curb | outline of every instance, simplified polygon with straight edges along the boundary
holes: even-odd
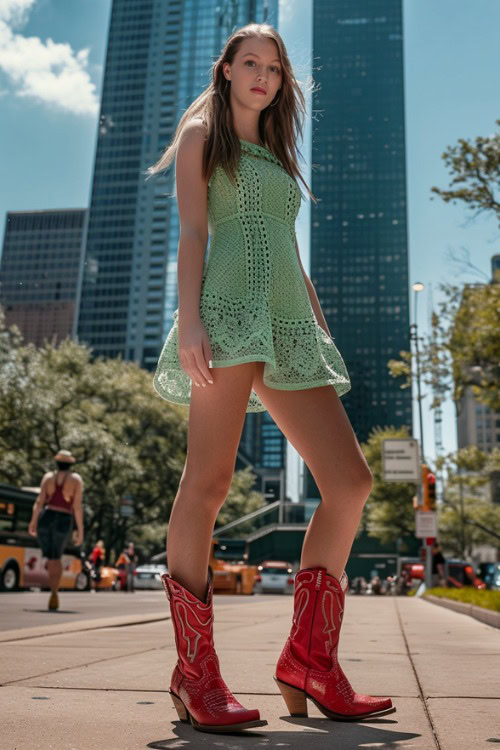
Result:
[[[431,595],[424,595],[422,599],[462,614],[467,615],[483,623],[493,627],[500,628],[500,612],[496,612],[488,609],[471,604],[460,602]]]
[[[50,626],[38,626],[30,628],[25,628],[0,632],[0,643],[12,642],[55,635],[101,629],[133,626],[171,619],[169,613],[165,614],[135,615],[102,618],[90,620],[84,620],[76,622],[68,622]]]

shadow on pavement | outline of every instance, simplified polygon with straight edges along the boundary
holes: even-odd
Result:
[[[398,724],[396,720],[388,719],[372,720],[369,726],[362,721],[346,724],[339,722],[332,722],[325,718],[313,718],[295,719],[285,715],[281,719],[304,729],[304,731],[288,732],[284,731],[260,732],[250,730],[238,733],[214,734],[199,732],[181,722],[172,722],[175,738],[153,741],[146,746],[154,750],[168,750],[180,747],[179,740],[185,748],[227,748],[227,750],[246,750],[246,748],[262,746],[295,748],[303,750],[306,743],[308,750],[323,750],[333,742],[344,750],[356,750],[372,745],[383,747],[396,747],[396,743],[410,740],[420,737],[419,733],[404,732],[387,728],[370,726],[375,723],[382,725]]]
[[[72,614],[79,615],[83,613],[80,611],[66,610],[62,609],[56,610],[48,610],[47,608],[43,609],[28,609],[24,608],[23,611],[25,612],[40,613],[49,615],[53,616],[59,614]]]

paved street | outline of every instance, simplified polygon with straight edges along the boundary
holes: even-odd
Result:
[[[69,622],[77,623],[82,620],[115,616],[153,614],[168,616],[168,610],[165,606],[167,600],[163,590],[139,590],[134,593],[101,591],[95,594],[88,592],[61,591],[60,596],[60,609],[56,612],[48,612],[47,607],[49,592],[19,592],[0,595],[0,632],[10,629],[59,624]],[[247,597],[222,595],[216,595],[216,600],[226,600],[231,598],[235,604],[244,604]],[[267,602],[275,597],[266,597]]]
[[[269,725],[259,730],[249,730],[245,736],[204,735],[179,722],[167,692],[169,676],[176,660],[173,631],[169,620],[159,620],[169,609],[159,610],[162,599],[154,593],[138,595],[150,598],[151,610],[129,614],[113,609],[109,617],[85,610],[77,621],[54,623],[52,618],[0,634],[2,750],[141,750],[145,748],[226,748],[281,747],[301,749],[340,748],[347,750],[367,747],[472,750],[500,742],[500,631],[467,617],[416,598],[348,597],[340,651],[341,662],[355,689],[375,695],[391,695],[398,712],[376,720],[347,723],[329,721],[309,702],[309,719],[291,719],[272,678],[276,661],[290,626],[292,597],[216,597],[215,639],[224,677],[241,702],[250,707],[258,707]],[[108,595],[111,600],[135,607],[117,593]],[[15,607],[15,598],[0,597],[1,606]],[[30,596],[25,594],[26,607],[32,607]]]

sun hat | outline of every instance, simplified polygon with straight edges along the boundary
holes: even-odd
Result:
[[[54,460],[63,462],[68,463],[74,463],[76,460],[69,450],[62,449],[57,452],[54,457]]]

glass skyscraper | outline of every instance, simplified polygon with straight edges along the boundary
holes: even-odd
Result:
[[[179,228],[175,199],[166,196],[174,192],[173,171],[146,181],[144,170],[157,161],[169,141],[182,114],[209,83],[212,62],[216,59],[227,37],[234,29],[251,21],[277,23],[278,0],[113,0],[110,21],[84,267],[81,284],[78,339],[89,343],[97,354],[134,360],[151,369],[155,366],[164,340],[172,324],[172,314],[177,306],[177,251]]]
[[[179,225],[174,189],[174,167],[146,181],[145,169],[156,162],[171,139],[182,114],[209,83],[212,65],[232,30],[251,22],[266,22],[278,27],[278,0],[113,0],[111,12],[85,256],[81,284],[78,339],[91,345],[96,355],[134,360],[150,370],[154,370],[163,343],[172,325],[172,314],[177,306],[177,260]],[[249,463],[258,469],[262,491],[275,492],[284,465],[285,439],[266,412],[247,415],[236,468]]]
[[[366,441],[373,426],[412,426],[411,390],[400,390],[400,381],[390,375],[387,365],[389,358],[399,359],[400,350],[410,350],[403,59],[402,0],[314,0],[313,23],[314,79],[321,86],[313,98],[313,110],[320,111],[313,122],[312,145],[312,190],[320,203],[311,205],[311,254],[310,273],[331,333],[345,360],[352,382],[352,390],[341,399],[359,441]]]

